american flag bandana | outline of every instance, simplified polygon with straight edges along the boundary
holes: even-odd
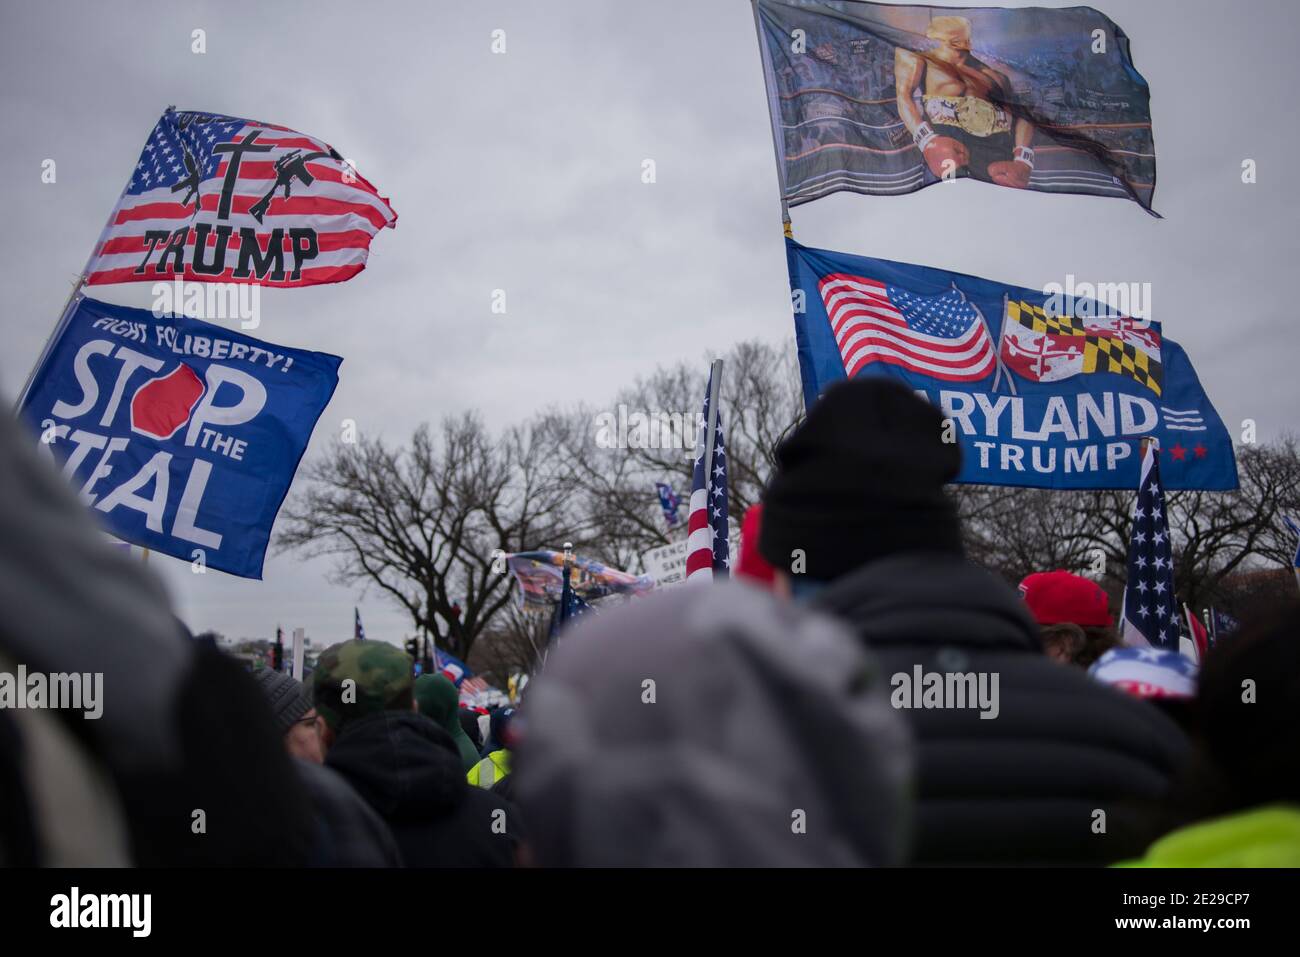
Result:
[[[85,278],[90,285],[163,280],[252,283],[269,286],[294,287],[345,281],[365,268],[371,238],[383,227],[395,225],[397,216],[388,201],[337,152],[323,141],[285,127],[210,113],[166,111],[150,134],[129,181],[95,249]]]

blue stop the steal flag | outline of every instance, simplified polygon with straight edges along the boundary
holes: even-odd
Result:
[[[810,248],[786,240],[805,405],[809,407],[834,383],[854,376],[883,375],[898,379],[943,409],[951,439],[960,444],[963,459],[957,482],[1062,489],[1137,488],[1140,439],[1146,435],[1159,439],[1162,481],[1167,489],[1232,490],[1239,485],[1232,441],[1181,346],[1163,336],[1161,323],[1110,313],[1094,300],[1056,296],[949,271]]]
[[[188,317],[155,317],[152,312],[83,299],[34,379],[21,411],[75,488],[113,534],[129,542],[239,576],[260,579],[270,531],[316,423],[337,386],[341,357],[284,347]]]

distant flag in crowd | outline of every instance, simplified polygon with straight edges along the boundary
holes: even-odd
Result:
[[[688,524],[686,575],[688,581],[728,576],[729,565],[727,465],[722,417],[719,409],[713,436],[708,434],[709,424],[710,398],[714,395],[714,374],[711,372],[705,398],[694,465]]]
[[[566,566],[564,570],[562,592],[553,614],[549,637],[552,641],[572,622],[589,613],[594,613],[594,608],[578,595],[572,586],[571,577],[571,568]]]
[[[371,239],[381,228],[395,226],[397,216],[386,198],[328,143],[282,126],[203,112],[167,110],[156,124],[93,254],[86,277],[88,285],[174,279],[209,282],[241,282],[290,287],[345,281],[365,268]]]
[[[354,608],[354,640],[365,640],[366,636],[359,610],[355,605]]]
[[[449,679],[458,687],[468,678],[473,678],[473,673],[462,660],[440,649],[434,648],[437,666],[437,671]]]
[[[1184,603],[1183,610],[1190,637],[1195,653],[1194,660],[1199,664],[1204,662],[1205,656],[1210,646],[1209,635],[1204,625],[1190,608]]]
[[[956,286],[938,295],[919,295],[867,276],[836,274],[823,277],[818,285],[849,378],[864,366],[876,361],[899,366],[928,376],[951,381],[975,381],[984,379],[995,366],[996,352],[986,324],[979,311]]]
[[[671,529],[677,526],[680,521],[679,513],[680,501],[670,484],[660,482],[655,485],[667,527]]]
[[[1174,596],[1174,580],[1171,543],[1159,474],[1158,449],[1154,441],[1147,443],[1142,456],[1140,482],[1133,513],[1133,524],[1128,553],[1127,578],[1123,601],[1122,638],[1125,645],[1148,646],[1178,652],[1180,633],[1178,606]]]
[[[783,201],[791,207],[843,190],[872,195],[900,195],[963,176],[1010,188],[1130,198],[1149,211],[1157,175],[1147,83],[1134,66],[1126,33],[1105,15],[1085,5],[1065,9],[925,6],[831,0],[756,0],[758,34]]]
[[[1233,616],[1214,607],[1210,608],[1210,646],[1214,648],[1220,640],[1231,638],[1240,627],[1239,621]]]
[[[1292,519],[1288,516],[1283,516],[1284,523],[1296,538],[1297,545],[1292,562],[1293,568],[1300,569],[1300,526]]]

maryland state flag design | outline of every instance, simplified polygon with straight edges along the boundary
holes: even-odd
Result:
[[[1002,362],[1019,376],[1034,382],[1054,382],[1082,374],[1111,373],[1122,375],[1146,387],[1159,397],[1162,390],[1161,334],[1156,324],[1126,317],[1087,318],[1051,315],[1040,305],[1020,300],[1008,300],[1000,351]]]

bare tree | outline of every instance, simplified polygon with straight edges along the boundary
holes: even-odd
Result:
[[[669,543],[671,539],[654,495],[655,482],[670,482],[679,493],[689,493],[698,424],[708,377],[709,361],[660,369],[617,395],[608,408],[583,407],[567,416],[563,444],[582,518],[582,534],[596,550],[596,557],[618,567],[631,568],[645,550]],[[727,451],[730,513],[737,519],[758,500],[774,465],[775,448],[802,418],[802,400],[796,363],[792,352],[755,340],[738,343],[724,358],[721,410]],[[602,443],[597,423],[602,415],[618,418],[621,406],[625,416],[664,413],[680,416],[689,423],[682,443],[679,435],[628,436],[629,442],[615,447]]]
[[[495,440],[473,413],[444,421],[436,437],[427,426],[418,427],[408,448],[392,448],[376,437],[349,444],[338,441],[305,469],[306,487],[285,509],[285,524],[277,539],[277,549],[335,557],[335,581],[376,586],[406,610],[417,629],[427,628],[440,647],[464,659],[478,636],[510,600],[508,575],[504,575],[499,553],[528,549],[561,536],[570,522],[566,517],[569,490],[556,449],[552,419],[545,416],[509,430]]]
[[[1231,580],[1241,573],[1289,564],[1295,546],[1280,517],[1300,508],[1300,451],[1293,436],[1270,444],[1243,446],[1238,452],[1239,489],[1230,493],[1189,490],[1166,492],[1165,505],[1172,540],[1176,587],[1181,599],[1194,609],[1216,601],[1231,590]],[[1063,568],[1083,573],[1093,572],[1099,556],[1104,564],[1097,577],[1115,595],[1123,589],[1135,491],[1123,490],[1061,492],[983,486],[954,486],[952,490],[960,508],[967,548],[972,559],[1016,582],[1029,572]]]

